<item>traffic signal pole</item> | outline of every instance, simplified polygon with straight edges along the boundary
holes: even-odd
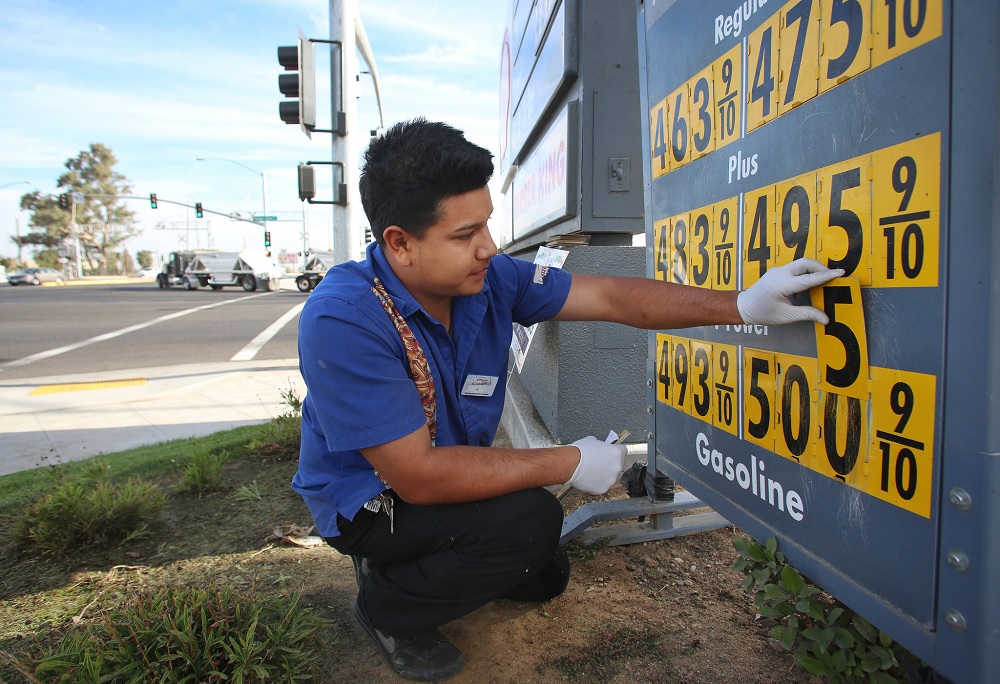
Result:
[[[358,0],[329,0],[330,39],[339,42],[341,49],[331,51],[331,78],[340,80],[331,89],[331,110],[337,132],[331,135],[331,159],[343,161],[341,183],[346,185],[348,193],[346,203],[333,205],[333,254],[335,263],[341,263],[357,258],[361,237],[358,224],[360,204],[360,196],[358,188],[358,163],[360,147],[357,113],[357,81],[354,76],[359,72],[356,37],[358,17]],[[334,177],[334,197],[339,190],[338,179]],[[343,127],[339,125],[338,117],[342,117]]]

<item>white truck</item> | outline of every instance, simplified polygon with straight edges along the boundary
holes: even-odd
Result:
[[[327,270],[335,265],[334,256],[332,252],[312,252],[308,254],[307,259],[303,273],[297,276],[295,281],[297,288],[300,292],[308,292],[316,286],[323,278]]]
[[[163,273],[159,274],[157,280],[161,288],[177,285],[189,290],[207,287],[217,290],[225,286],[239,286],[249,292],[255,291],[260,285],[271,291],[278,288],[280,278],[285,274],[285,268],[275,263],[265,252],[250,251],[224,252],[199,250],[199,251],[172,254]]]

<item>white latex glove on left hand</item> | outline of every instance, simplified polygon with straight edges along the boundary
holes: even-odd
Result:
[[[586,493],[597,495],[605,494],[618,480],[623,468],[624,459],[627,452],[625,444],[611,444],[603,442],[592,436],[589,436],[571,443],[581,451],[580,461],[571,478],[566,484]]]
[[[775,325],[808,320],[826,324],[830,321],[825,313],[814,307],[793,305],[788,297],[844,275],[844,269],[828,269],[815,260],[802,258],[785,265],[769,269],[763,277],[746,290],[739,293],[737,300],[738,311],[745,324]]]

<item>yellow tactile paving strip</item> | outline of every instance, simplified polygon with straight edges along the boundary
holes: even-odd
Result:
[[[29,393],[31,395],[50,394],[116,388],[130,386],[143,385],[147,382],[145,377],[123,379],[93,382],[69,383],[63,384],[43,385],[36,388]]]

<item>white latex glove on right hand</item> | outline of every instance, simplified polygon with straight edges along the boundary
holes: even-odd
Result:
[[[619,479],[623,466],[624,459],[627,452],[624,444],[610,444],[603,442],[592,436],[588,436],[571,444],[581,451],[580,461],[573,475],[566,484],[586,493],[598,495],[606,493]]]
[[[813,259],[802,258],[785,265],[769,269],[759,280],[746,290],[739,293],[737,300],[737,306],[744,323],[774,325],[810,320],[825,324],[829,322],[826,314],[818,309],[808,305],[799,306],[793,305],[787,297],[825,283],[844,274],[843,269],[829,269]]]

